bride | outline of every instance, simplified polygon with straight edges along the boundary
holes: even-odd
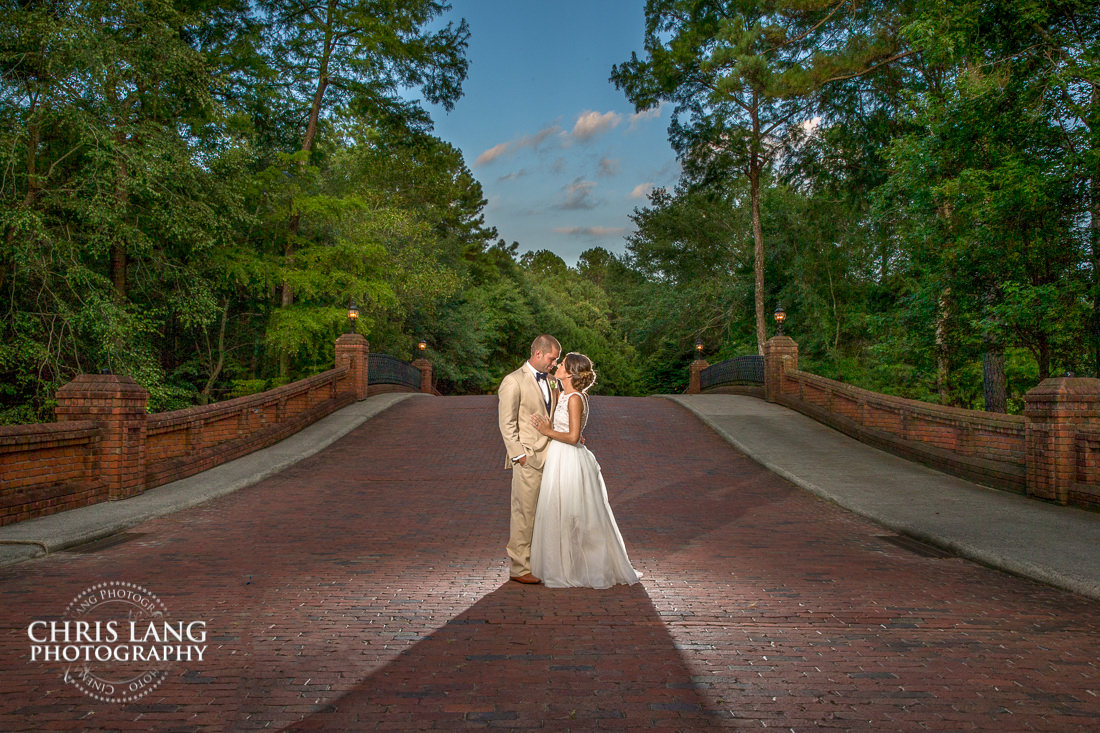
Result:
[[[641,577],[632,567],[608,500],[600,468],[594,456],[579,442],[589,414],[587,390],[595,381],[596,375],[591,360],[583,354],[569,352],[560,363],[553,376],[563,385],[551,423],[544,415],[532,415],[531,421],[538,431],[552,439],[546,455],[534,523],[531,554],[532,573],[550,587],[580,587],[607,588],[617,584],[634,584]]]

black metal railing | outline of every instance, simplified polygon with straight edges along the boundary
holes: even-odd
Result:
[[[419,391],[421,386],[421,370],[391,355],[371,353],[368,360],[368,379],[371,384],[389,384],[405,386],[410,388],[414,391]]]
[[[738,384],[762,385],[764,381],[764,357],[760,355],[747,355],[732,358],[707,367],[700,374],[700,390],[706,390],[712,388]]]

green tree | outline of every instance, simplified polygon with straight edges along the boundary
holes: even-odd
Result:
[[[839,0],[816,2],[779,2],[762,5],[744,0],[650,0],[646,7],[645,61],[635,56],[613,69],[611,78],[638,110],[651,108],[666,100],[676,105],[676,118],[670,130],[673,144],[685,166],[686,175],[696,180],[725,179],[732,172],[748,180],[752,221],[754,276],[754,303],[757,349],[761,354],[766,336],[764,269],[765,251],[761,212],[761,189],[769,168],[801,123],[808,122],[813,93],[831,82],[863,74],[900,57],[892,32],[892,17],[874,4],[850,3]]]
[[[1032,353],[1040,380],[1060,369],[1081,369],[1082,344],[1087,342],[1085,307],[1090,267],[1082,192],[1086,189],[1082,163],[1088,156],[1067,155],[1067,141],[1088,142],[1079,120],[1066,117],[1065,57],[1087,57],[1087,48],[1051,48],[1052,31],[1066,22],[1076,5],[1005,2],[990,7],[965,4],[926,3],[906,30],[928,64],[951,71],[913,97],[912,115],[919,128],[898,140],[891,148],[893,173],[879,194],[879,217],[904,243],[908,317],[925,337],[921,351],[935,355],[936,389],[942,400],[971,405],[983,390],[993,406],[1005,403],[995,390],[974,388],[972,362],[997,367],[1005,351],[1021,346]],[[1000,382],[999,368],[986,369],[987,377]]]
[[[322,4],[302,0],[263,0],[271,41],[271,59],[291,106],[302,111],[300,165],[306,166],[317,139],[322,121],[336,109],[349,109],[354,114],[428,123],[421,108],[400,98],[405,88],[418,86],[426,99],[450,109],[459,97],[468,66],[464,54],[469,33],[465,21],[432,31],[426,27],[450,6],[436,0],[403,0],[396,2],[369,0],[328,0]],[[286,221],[287,235],[283,243],[283,257],[292,261],[298,248],[308,244],[298,239],[302,211],[291,205]],[[280,305],[287,309],[294,301],[293,283],[285,281],[281,285]],[[286,374],[289,354],[281,354],[281,372]]]
[[[218,116],[209,91],[213,80],[205,57],[186,40],[191,28],[217,22],[218,8],[179,9],[169,2],[84,2],[6,6],[0,17],[0,112],[4,175],[0,191],[0,286],[6,294],[0,366],[5,386],[4,401],[22,418],[45,415],[54,389],[77,372],[110,369],[134,375],[150,390],[154,407],[187,402],[190,391],[172,382],[163,366],[160,336],[171,323],[188,329],[213,320],[219,309],[203,260],[243,215],[238,180],[215,179],[210,173],[217,151]]]
[[[642,278],[626,297],[626,311],[631,323],[627,330],[639,350],[650,360],[646,373],[657,377],[651,388],[674,392],[686,379],[687,360],[691,359],[695,340],[701,337],[710,356],[746,347],[755,350],[753,310],[753,241],[746,187],[735,181],[731,188],[682,184],[673,193],[659,188],[650,194],[648,206],[636,209],[632,217],[637,229],[627,239],[627,262]],[[728,242],[725,247],[714,247],[714,242]]]

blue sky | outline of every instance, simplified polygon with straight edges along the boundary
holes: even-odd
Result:
[[[636,115],[624,95],[608,81],[612,65],[628,60],[633,50],[641,55],[644,29],[644,0],[452,0],[452,9],[443,20],[465,18],[470,26],[469,71],[462,98],[450,113],[432,107],[435,134],[462,150],[467,165],[484,188],[486,220],[506,242],[519,241],[520,251],[551,250],[572,266],[583,251],[598,245],[619,255],[625,249],[624,235],[631,231],[630,212],[646,203],[645,192],[655,186],[672,186],[680,170],[667,139],[668,109]]]

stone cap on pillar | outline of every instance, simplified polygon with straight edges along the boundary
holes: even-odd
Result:
[[[339,336],[336,342],[337,345],[346,346],[370,345],[365,336],[357,333],[346,333]]]
[[[142,411],[148,399],[148,392],[127,375],[104,374],[80,374],[59,389],[56,394],[59,408],[65,405],[96,404],[108,401],[135,404],[140,403]]]
[[[1055,377],[1046,379],[1025,394],[1025,416],[1037,416],[1051,409],[1060,408],[1059,411],[1084,418],[1100,417],[1100,378]]]
[[[765,348],[780,349],[797,349],[798,347],[797,343],[790,336],[784,335],[776,335],[767,340],[764,344]]]

